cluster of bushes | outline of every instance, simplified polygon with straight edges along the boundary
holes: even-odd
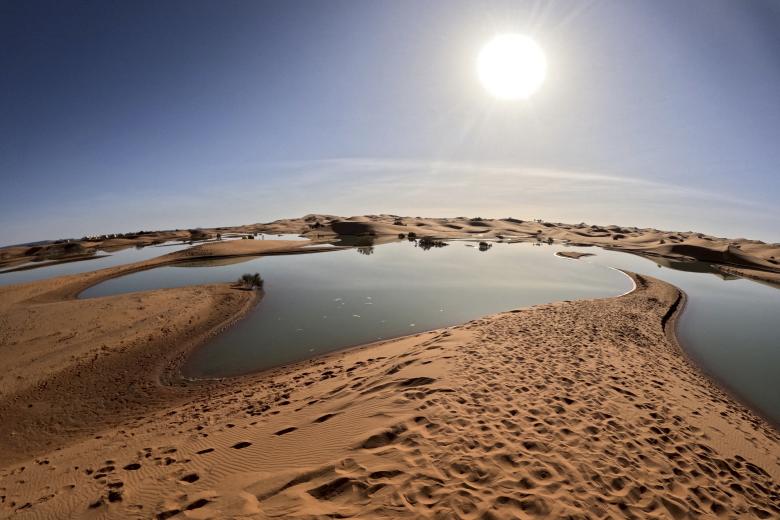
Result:
[[[107,234],[88,236],[84,236],[79,240],[84,241],[102,241],[112,239],[135,239],[141,236],[152,234],[155,232],[151,231],[142,231],[123,233]]]
[[[202,240],[206,239],[210,236],[201,229],[191,229],[189,230],[190,240]]]
[[[442,240],[436,239],[429,237],[424,237],[416,242],[416,246],[424,250],[428,250],[435,247],[436,248],[444,247],[450,244]]]

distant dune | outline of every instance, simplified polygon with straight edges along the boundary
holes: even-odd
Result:
[[[217,234],[302,234],[315,240],[340,235],[372,237],[385,237],[413,233],[421,237],[456,238],[482,236],[486,238],[503,237],[508,240],[554,240],[576,245],[595,245],[638,254],[684,260],[695,260],[750,270],[751,276],[780,283],[780,244],[768,244],[757,240],[720,238],[693,232],[675,232],[644,228],[555,223],[514,219],[448,218],[403,217],[391,215],[372,215],[348,217],[329,215],[310,214],[300,218],[279,220],[269,223],[229,227],[171,231],[141,232],[121,237],[110,237],[70,242],[70,254],[61,243],[33,247],[17,246],[0,249],[0,268],[8,268],[31,261],[68,259],[73,254],[83,255],[87,252],[98,250],[113,250],[174,240],[185,241],[195,238],[195,243],[206,240],[213,241]],[[242,246],[249,252],[253,246],[248,243]]]

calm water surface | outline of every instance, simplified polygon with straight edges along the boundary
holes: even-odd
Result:
[[[82,298],[158,288],[231,281],[248,272],[260,272],[266,281],[264,298],[247,318],[194,353],[183,370],[189,377],[221,377],[261,370],[350,346],[460,323],[488,314],[551,301],[612,296],[630,290],[631,282],[611,266],[661,278],[683,289],[690,299],[679,323],[678,335],[685,348],[705,370],[778,425],[780,422],[780,289],[743,279],[725,279],[702,263],[667,263],[663,266],[634,255],[592,248],[499,243],[482,253],[471,243],[454,241],[447,247],[425,251],[406,241],[377,246],[354,244],[358,248],[324,253],[193,263],[186,266],[164,267],[110,280],[87,290]],[[563,249],[590,252],[596,255],[576,261],[552,256]]]
[[[97,258],[70,262],[20,271],[5,273],[0,273],[0,286],[13,284],[30,282],[60,276],[80,273],[146,260],[179,250],[191,247],[189,243],[182,243],[177,241],[159,245],[140,248],[131,247],[117,251],[106,251],[98,250],[95,255],[110,255]]]
[[[108,251],[98,250],[96,254],[97,258],[82,260],[26,270],[6,273],[0,272],[0,286],[13,284],[30,282],[70,274],[76,274],[146,260],[191,247],[200,243],[191,244],[178,241],[172,241],[162,244],[138,248],[132,247],[116,251]],[[256,240],[308,240],[300,235],[290,234],[266,234],[257,236]],[[223,241],[240,240],[240,235],[223,237]],[[34,265],[33,262],[25,265]]]
[[[184,368],[185,374],[192,377],[211,377],[235,375],[264,369],[350,346],[465,322],[483,315],[535,304],[562,300],[613,296],[631,290],[632,282],[623,273],[597,265],[554,257],[557,246],[536,247],[529,244],[495,244],[488,252],[480,252],[473,243],[455,242],[446,247],[424,250],[409,242],[398,242],[374,247],[366,245],[353,249],[304,255],[274,256],[217,265],[202,263],[158,268],[107,281],[83,292],[82,298],[134,291],[236,280],[244,272],[260,272],[265,280],[265,296],[249,316],[196,352]]]

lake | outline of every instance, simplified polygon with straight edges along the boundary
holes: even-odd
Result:
[[[424,249],[404,240],[378,246],[350,242],[355,248],[322,253],[210,261],[162,267],[109,280],[86,290],[80,297],[93,297],[159,288],[232,281],[247,272],[259,272],[265,280],[265,296],[246,318],[193,353],[183,368],[185,376],[195,378],[227,377],[266,369],[352,346],[466,322],[484,315],[547,302],[614,296],[632,289],[632,282],[614,267],[662,278],[684,290],[690,299],[680,320],[678,335],[686,351],[708,372],[743,400],[776,422],[780,422],[780,294],[776,288],[743,279],[725,279],[701,262],[659,264],[639,256],[602,249],[526,243],[495,243],[486,251],[480,251],[475,242],[451,241],[447,247]],[[553,256],[558,251],[582,251],[596,254],[576,261]]]

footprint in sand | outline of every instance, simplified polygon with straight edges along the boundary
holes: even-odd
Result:
[[[199,480],[200,478],[198,474],[196,473],[190,473],[181,477],[179,480],[189,483],[193,483]]]

